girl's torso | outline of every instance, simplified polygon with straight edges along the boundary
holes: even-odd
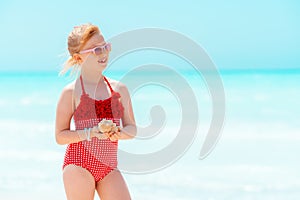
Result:
[[[120,94],[114,91],[111,86],[108,80],[103,76],[104,79],[108,86],[110,90],[111,96],[105,99],[101,100],[93,99],[90,95],[86,93],[83,81],[80,75],[80,82],[82,93],[80,97],[80,101],[73,114],[74,123],[77,130],[82,130],[85,128],[90,128],[97,125],[103,119],[111,119],[117,126],[121,126],[121,118],[123,117],[124,109],[123,105],[120,101]],[[100,139],[93,137],[91,141],[84,140],[77,143],[72,143],[68,145],[65,156],[64,163],[63,167],[69,164],[73,164],[81,166],[91,170],[93,169],[98,170],[98,167],[103,168],[107,167],[110,169],[117,168],[117,157],[118,141],[110,141],[110,138],[104,139]]]

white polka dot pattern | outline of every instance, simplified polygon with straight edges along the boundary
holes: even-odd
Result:
[[[110,139],[105,139],[101,140],[95,137],[90,141],[85,140],[77,143],[68,144],[67,148],[64,161],[63,168],[68,165],[73,164],[85,168],[91,172],[94,177],[96,182],[103,179],[107,174],[117,167],[117,159],[118,141],[110,141]],[[76,130],[82,130],[90,127],[97,126],[98,124],[103,118],[94,118],[96,119],[80,120],[75,121]],[[114,118],[104,118],[109,120],[109,119],[113,121],[118,126],[120,126],[120,119]]]

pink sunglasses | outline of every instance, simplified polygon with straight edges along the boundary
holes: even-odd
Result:
[[[111,51],[111,43],[107,43],[104,45],[95,47],[95,48],[84,50],[79,52],[80,54],[89,53],[87,52],[92,52],[96,55],[100,55],[104,53],[104,52],[108,52]]]

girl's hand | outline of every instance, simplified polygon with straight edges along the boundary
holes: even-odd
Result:
[[[107,135],[99,131],[98,126],[94,126],[91,130],[90,134],[92,135],[90,136],[91,138],[96,137],[99,139],[106,139],[109,137],[105,136]]]
[[[106,136],[108,138],[112,141],[116,141],[120,139],[121,139],[121,129],[118,125],[116,131],[104,132],[104,133]]]

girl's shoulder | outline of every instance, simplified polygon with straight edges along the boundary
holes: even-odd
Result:
[[[62,94],[64,94],[68,96],[72,96],[72,97],[78,93],[82,92],[80,90],[80,84],[77,79],[73,81],[64,86],[64,88],[62,90]]]
[[[107,77],[106,77],[113,90],[116,92],[122,92],[126,86],[125,84],[120,81]]]
[[[75,80],[71,82],[64,86],[63,91],[64,92],[74,92],[74,91],[76,87],[76,82],[78,81]]]
[[[123,82],[109,78],[106,77],[111,86],[114,91],[119,93],[122,97],[126,99],[126,98],[130,98],[129,90],[128,89],[126,85],[126,84],[123,83]]]

